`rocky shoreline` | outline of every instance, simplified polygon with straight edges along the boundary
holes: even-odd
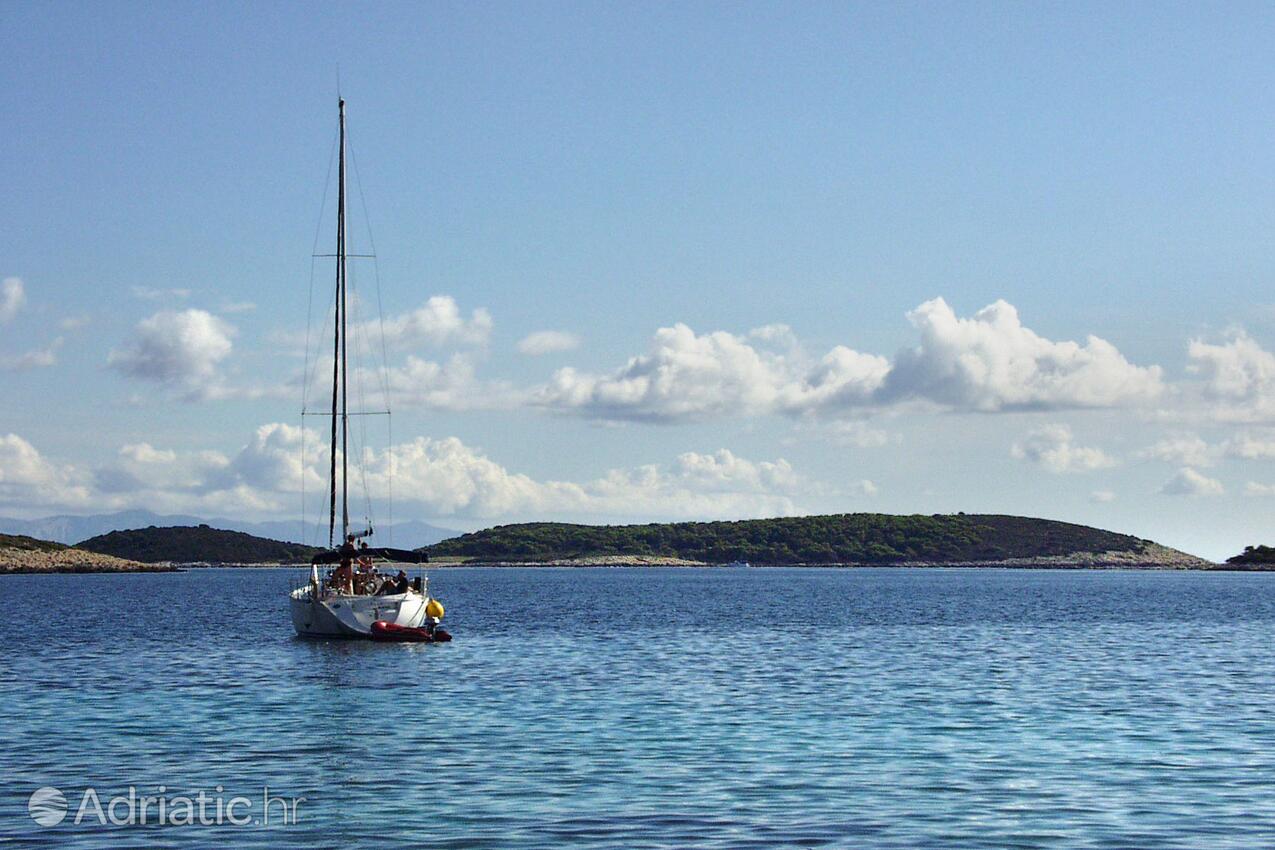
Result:
[[[1063,556],[1044,556],[1029,558],[1013,558],[995,561],[953,562],[936,563],[916,562],[899,563],[895,566],[964,567],[991,567],[1047,569],[1148,569],[1171,570],[1216,570],[1225,566],[1154,543],[1146,543],[1141,550],[1111,551],[1099,553],[1081,552]]]
[[[1272,567],[1247,565],[1240,567],[1216,563],[1156,544],[1147,544],[1142,551],[1115,551],[1099,553],[1077,553],[1070,555],[978,561],[914,561],[890,563],[799,563],[776,565],[757,564],[756,567],[869,568],[951,568],[1151,570],[1240,571],[1275,571]],[[0,548],[0,574],[13,573],[168,572],[205,568],[273,568],[306,569],[309,564],[267,563],[141,563],[75,549],[66,549],[50,552]],[[537,561],[440,558],[421,566],[436,569],[460,567],[515,568],[570,567],[577,568],[636,567],[716,567],[721,565],[667,556],[600,555]]]
[[[170,564],[148,564],[72,548],[49,550],[3,547],[0,551],[0,574],[63,573],[124,573],[147,572],[176,572],[180,569]]]
[[[1225,570],[1229,567],[1156,544],[1149,543],[1140,551],[1114,551],[1099,553],[1076,553],[1069,555],[977,561],[912,561],[888,563],[796,563],[777,565],[759,564],[755,566],[864,568],[875,567],[908,568],[1010,568],[1033,569],[1126,569],[1169,570]],[[536,561],[490,560],[481,558],[434,560],[429,566],[439,568],[460,566],[481,567],[632,567],[658,566],[681,567],[711,567],[720,565],[671,557],[606,555]]]
[[[869,563],[821,563],[749,564],[750,568],[762,569],[777,568],[823,568],[856,569],[884,568],[899,569],[954,569],[987,568],[1037,570],[1150,570],[1173,571],[1275,571],[1269,568],[1247,568],[1239,569],[1209,562],[1199,566],[1189,566],[1148,562],[1119,562],[1013,559],[1001,561]],[[424,565],[439,569],[463,567],[499,568],[534,568],[557,567],[583,568],[634,567],[651,567],[723,568],[729,565],[698,562],[656,563],[637,559],[614,558],[604,562],[599,559],[529,562],[475,560],[467,562],[452,562]]]

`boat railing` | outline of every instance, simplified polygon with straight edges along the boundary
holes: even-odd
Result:
[[[428,578],[421,564],[398,562],[383,562],[400,564],[409,577],[409,591],[414,591],[424,596],[428,596]],[[314,572],[312,568],[303,573],[292,572],[289,579],[290,589],[294,594],[298,590],[314,588]],[[334,570],[329,569],[318,573],[318,582],[321,595],[347,595],[338,593],[330,584]],[[372,597],[390,595],[377,592],[369,593],[352,594],[360,597]],[[378,571],[378,575],[385,581],[393,577],[388,573]],[[417,574],[413,577],[407,567],[415,567]]]

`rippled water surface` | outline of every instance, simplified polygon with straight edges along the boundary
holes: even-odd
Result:
[[[1,577],[3,659],[0,663],[0,845],[98,848],[231,845],[249,847],[1130,847],[1275,847],[1275,575],[1136,572],[718,569],[447,569],[432,574],[456,641],[436,646],[307,641],[294,638],[285,605],[291,570],[202,570],[166,575]],[[231,826],[117,826],[71,822],[88,785],[106,802],[132,785],[142,794],[209,794],[260,796],[302,797],[295,824]],[[28,795],[43,785],[62,789],[72,809],[61,825],[41,829],[27,813]]]

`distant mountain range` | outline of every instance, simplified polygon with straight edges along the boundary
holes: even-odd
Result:
[[[304,531],[300,521],[251,522],[221,518],[206,518],[187,515],[162,515],[144,510],[131,510],[113,513],[82,516],[60,515],[31,520],[0,517],[0,534],[24,535],[42,540],[50,540],[69,545],[112,532],[156,526],[162,527],[207,525],[215,529],[241,532],[268,539],[303,544],[326,543],[327,532],[326,524],[310,523]],[[414,520],[377,528],[376,544],[412,549],[428,546],[461,533]]]

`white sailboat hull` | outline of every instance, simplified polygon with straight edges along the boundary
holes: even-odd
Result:
[[[301,587],[291,592],[289,600],[292,621],[297,634],[304,637],[331,637],[364,638],[370,637],[372,623],[379,620],[406,627],[419,628],[425,623],[428,597],[410,590],[406,593],[382,596],[350,595],[326,592],[316,599],[311,587]]]

